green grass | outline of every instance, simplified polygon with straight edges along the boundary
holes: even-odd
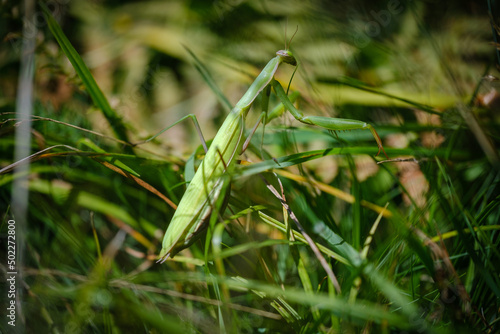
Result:
[[[48,333],[460,333],[499,332],[498,314],[500,297],[499,246],[500,201],[498,152],[500,124],[495,102],[486,102],[486,94],[497,94],[495,82],[480,79],[486,74],[498,76],[486,3],[435,4],[403,1],[383,26],[374,15],[388,9],[389,2],[339,4],[290,2],[130,2],[121,4],[74,1],[63,8],[67,19],[55,20],[43,6],[35,10],[47,23],[39,26],[35,62],[30,171],[22,175],[14,158],[18,120],[15,83],[18,75],[21,20],[6,9],[3,27],[9,33],[10,46],[0,53],[0,167],[1,239],[7,241],[9,219],[17,220],[18,280],[22,310],[18,310],[18,329]],[[406,160],[380,163],[385,157],[374,157],[378,149],[369,130],[333,133],[305,126],[283,115],[258,130],[233,175],[227,209],[213,216],[208,228],[193,245],[162,265],[155,263],[165,230],[187,185],[204,154],[191,122],[183,122],[145,144],[137,145],[189,113],[196,113],[208,144],[225,118],[229,105],[235,103],[274,53],[283,46],[287,17],[289,32],[300,26],[291,46],[301,64],[289,90],[300,93],[296,103],[304,113],[362,120],[375,126],[391,159]],[[26,222],[11,204],[14,185],[29,189]],[[276,77],[286,86],[293,69],[283,66]],[[257,100],[247,122],[248,130],[255,123],[260,104]],[[286,197],[288,213],[269,187]],[[379,22],[380,32],[372,36],[365,31]],[[7,256],[2,256],[1,270],[8,273]],[[2,321],[2,332],[13,329]]]

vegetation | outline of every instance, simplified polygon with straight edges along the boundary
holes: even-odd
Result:
[[[0,187],[2,272],[9,273],[7,245],[11,221],[16,222],[16,329],[44,333],[440,333],[499,332],[500,286],[500,190],[498,65],[495,10],[488,2],[352,1],[206,1],[92,2],[75,0],[37,3],[32,14],[13,1],[2,6],[0,64]],[[375,126],[389,159],[381,155],[370,131],[358,130],[336,133],[298,123],[287,112],[256,132],[231,176],[226,209],[214,209],[206,230],[193,245],[162,264],[156,263],[163,235],[205,151],[191,122],[182,122],[149,141],[144,142],[189,113],[195,114],[209,145],[228,112],[271,58],[299,27],[290,47],[299,62],[297,73],[283,64],[276,77],[305,114],[362,120]],[[247,119],[247,138],[261,111],[256,102]],[[23,139],[31,157],[22,160]],[[280,109],[279,99],[272,93],[270,103]],[[12,331],[12,326],[2,320],[2,332]]]

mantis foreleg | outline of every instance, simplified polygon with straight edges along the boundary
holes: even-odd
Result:
[[[288,98],[281,84],[275,80],[272,80],[271,83],[277,95],[287,110],[299,121],[306,124],[319,126],[332,131],[339,131],[359,129],[369,129],[377,143],[379,150],[377,156],[381,150],[388,159],[388,157],[382,145],[382,142],[378,134],[371,124],[357,120],[335,118],[319,116],[305,116],[300,110],[296,109],[292,102]]]

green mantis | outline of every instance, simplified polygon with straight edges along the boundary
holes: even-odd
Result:
[[[287,110],[299,121],[306,124],[319,126],[326,129],[334,131],[361,129],[367,129],[371,131],[377,143],[379,149],[377,156],[381,150],[385,153],[380,137],[371,125],[361,121],[317,116],[304,116],[293,104],[289,99],[280,83],[273,79],[280,64],[285,63],[296,66],[297,62],[290,50],[280,50],[269,62],[251,85],[247,91],[230,112],[216,135],[201,164],[186,190],[168,227],[163,240],[158,262],[162,263],[194,242],[194,237],[204,228],[215,204],[224,193],[229,181],[229,176],[236,166],[236,158],[245,148],[246,144],[243,139],[246,115],[257,96],[264,91],[264,97],[267,104],[271,86]],[[265,111],[260,118],[265,119]]]

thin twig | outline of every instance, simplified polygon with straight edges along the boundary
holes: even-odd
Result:
[[[279,199],[282,205],[287,211],[290,217],[295,223],[300,232],[304,237],[307,241],[315,255],[325,270],[330,280],[337,291],[338,294],[341,294],[341,289],[337,279],[330,266],[325,259],[318,248],[318,247],[312,239],[306,232],[292,210],[290,208],[283,196],[281,196],[277,190],[262,176],[261,177],[265,182],[268,189],[272,192],[275,197]],[[282,184],[280,180],[275,173],[273,173],[276,177],[280,185],[282,192],[284,192]]]

